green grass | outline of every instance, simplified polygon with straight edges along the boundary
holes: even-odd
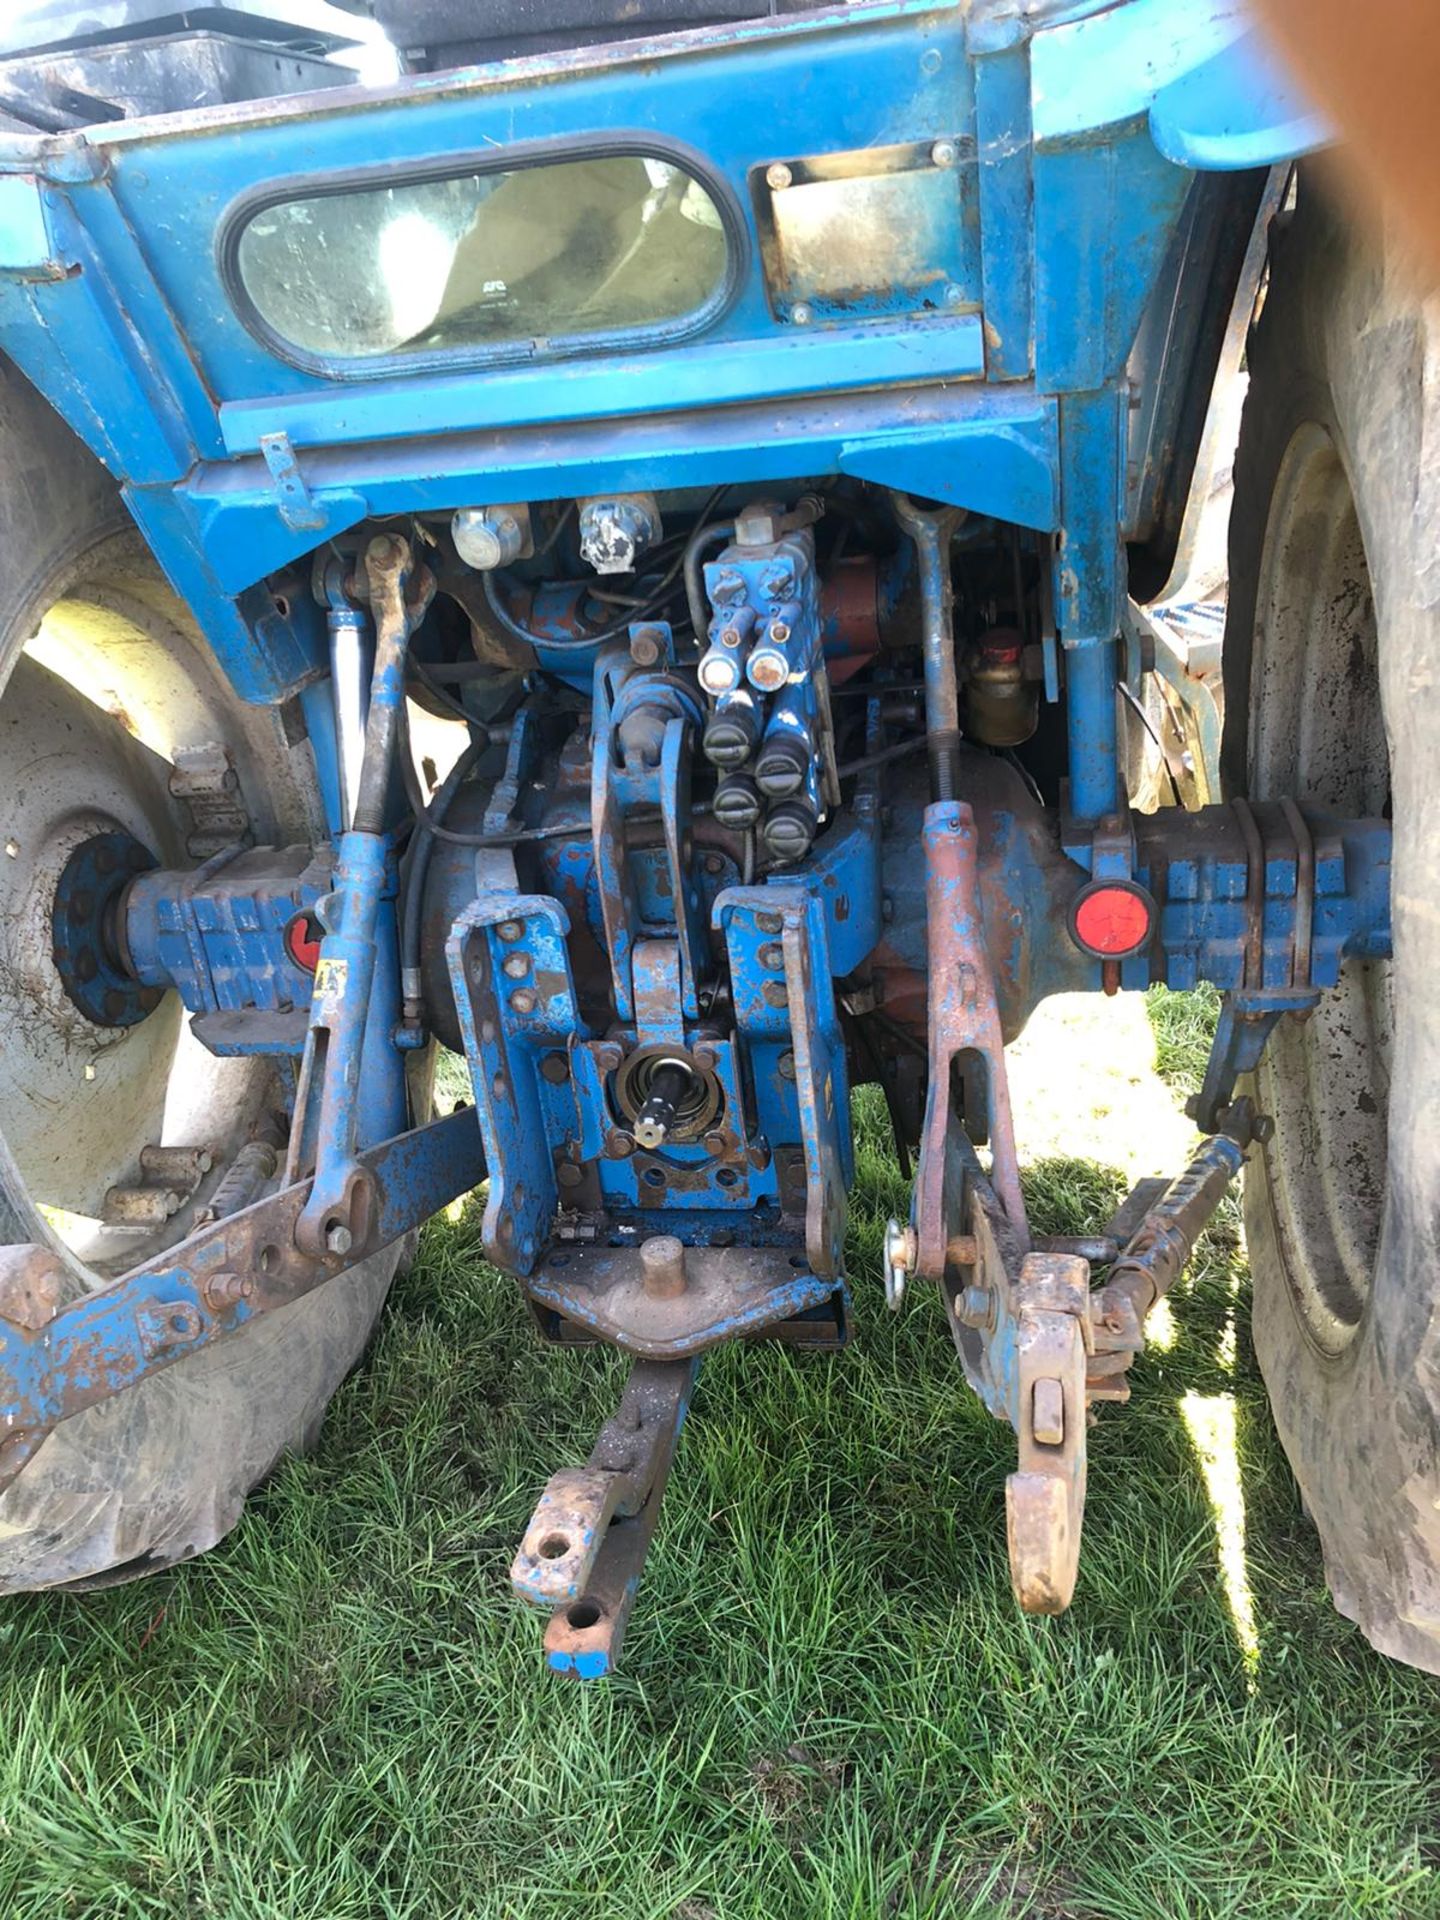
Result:
[[[939,1310],[923,1298],[892,1320],[879,1300],[880,1225],[906,1198],[866,1103],[854,1204],[855,1345],[833,1359],[758,1347],[714,1356],[703,1376],[632,1625],[622,1678],[587,1690],[546,1679],[538,1623],[507,1598],[506,1568],[536,1495],[554,1467],[581,1460],[621,1385],[617,1359],[538,1347],[514,1289],[478,1262],[476,1214],[431,1226],[365,1367],[338,1396],[316,1455],[283,1466],[228,1541],[204,1561],[108,1595],[11,1601],[0,1612],[0,1917],[121,1916],[153,1920],[325,1920],[529,1916],[549,1920],[1017,1920],[1192,1920],[1192,1916],[1427,1916],[1440,1913],[1434,1873],[1440,1683],[1384,1662],[1328,1606],[1317,1552],[1274,1437],[1245,1333],[1245,1275],[1234,1211],[1218,1219],[1176,1301],[1174,1344],[1140,1359],[1132,1405],[1105,1411],[1093,1433],[1085,1558],[1075,1608],[1056,1622],[1017,1617],[1009,1595],[1002,1533],[1008,1436],[965,1391]],[[1257,1652],[1247,1655],[1231,1619],[1205,1480],[1181,1410],[1189,1395],[1235,1419]],[[1098,1224],[1119,1189],[1111,1171],[1072,1159],[1033,1169],[1028,1189],[1037,1224],[1056,1231]],[[1174,1075],[1192,1074],[1203,1005],[1152,1008]]]

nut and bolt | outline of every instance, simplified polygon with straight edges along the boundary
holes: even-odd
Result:
[[[768,185],[773,191],[780,192],[791,186],[793,177],[790,167],[783,163],[777,162],[767,168],[766,179]]]
[[[594,1056],[597,1068],[603,1073],[612,1073],[618,1070],[622,1064],[623,1054],[621,1046],[608,1042],[596,1047]]]
[[[757,956],[760,965],[768,970],[782,971],[784,967],[784,955],[783,946],[778,943],[768,943],[759,949]]]
[[[517,941],[523,937],[524,927],[522,922],[515,920],[506,920],[499,923],[497,927],[497,934],[502,941],[509,942]]]
[[[557,1177],[560,1188],[573,1189],[582,1184],[585,1177],[585,1171],[582,1166],[570,1161],[562,1161],[557,1168]]]
[[[606,1157],[619,1160],[629,1158],[635,1151],[635,1142],[633,1136],[624,1130],[617,1129],[608,1133],[605,1144]]]
[[[780,1055],[777,1064],[777,1072],[782,1079],[789,1081],[794,1081],[796,1074],[796,1069],[794,1055],[792,1051],[787,1050]]]
[[[810,324],[813,317],[812,309],[807,302],[796,302],[790,310],[790,317],[793,324],[802,326]]]
[[[776,935],[781,933],[783,929],[783,920],[780,915],[768,912],[761,912],[756,915],[755,923],[758,931],[763,934],[770,935]]]
[[[256,1290],[252,1275],[230,1271],[221,1271],[210,1276],[202,1288],[203,1297],[207,1306],[214,1312],[221,1312],[242,1301],[250,1299]]]
[[[978,1329],[988,1328],[992,1322],[994,1307],[993,1295],[984,1287],[973,1285],[962,1290],[956,1302],[956,1316],[964,1325]]]
[[[714,1130],[704,1134],[703,1143],[705,1151],[713,1158],[722,1158],[728,1153],[731,1144],[728,1134],[719,1130]]]
[[[527,1015],[534,1012],[538,1004],[538,994],[532,988],[518,988],[509,995],[509,1005],[516,1014]]]
[[[331,1223],[326,1232],[325,1241],[328,1253],[338,1256],[344,1256],[351,1251],[354,1241],[351,1229],[343,1223],[338,1221]]]
[[[788,987],[784,981],[766,981],[762,989],[762,999],[767,1006],[776,1009],[785,1008],[788,1004]]]
[[[507,954],[502,963],[502,971],[509,979],[523,979],[531,969],[528,955],[522,952]]]
[[[652,667],[660,662],[664,651],[664,635],[660,628],[651,624],[644,624],[633,627],[630,637],[630,657],[635,664],[644,667]]]
[[[930,151],[931,163],[938,168],[948,168],[955,164],[957,157],[957,147],[953,140],[942,139],[934,143]]]

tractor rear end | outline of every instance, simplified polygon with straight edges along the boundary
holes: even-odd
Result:
[[[587,1462],[555,1473],[517,1550],[513,1587],[545,1614],[549,1666],[581,1678],[613,1669],[704,1353],[736,1338],[841,1348],[850,1333],[846,1216],[855,1088],[880,1088],[915,1198],[885,1239],[887,1299],[938,1288],[967,1384],[1017,1436],[1006,1501],[1013,1589],[1022,1608],[1060,1612],[1076,1590],[1092,1407],[1123,1399],[1146,1319],[1234,1178],[1293,1198],[1310,1170],[1340,1263],[1368,1275],[1327,1366],[1393,1364],[1385,1261],[1419,1255],[1379,1236],[1392,1056],[1333,1013],[1388,996],[1395,835],[1366,544],[1332,423],[1296,421],[1331,520],[1284,476],[1253,485],[1249,634],[1227,642],[1228,789],[1222,794],[1218,703],[1156,606],[1182,579],[1213,451],[1212,395],[1236,360],[1270,259],[1270,309],[1285,303],[1273,236],[1295,227],[1293,161],[1325,136],[1229,6],[876,4],[747,20],[661,5],[626,29],[592,6],[524,44],[509,7],[406,10],[432,50],[390,83],[199,106],[123,98],[82,46],[40,121],[0,136],[0,335],[5,367],[5,951],[4,1254],[0,1264],[0,1581],[11,1589],[122,1578],[212,1545],[281,1450],[303,1444],[368,1333],[406,1239],[436,1210],[483,1183],[483,1249],[551,1341],[618,1346],[633,1371]],[[1190,1164],[1075,1242],[1030,1233],[1006,1085],[1005,1046],[1049,993],[1205,983],[1224,994]],[[1433,1539],[1417,1496],[1434,1464],[1433,1404],[1396,1455],[1327,1509],[1309,1441],[1286,1433],[1343,1598],[1382,1645],[1434,1665]],[[1373,1422],[1420,1378],[1429,1323],[1411,1291],[1406,1380],[1368,1382]],[[465,1056],[474,1103],[433,1117],[436,1048]],[[1328,1433],[1323,1383],[1277,1416]],[[1411,1128],[1425,1041],[1394,1073]]]

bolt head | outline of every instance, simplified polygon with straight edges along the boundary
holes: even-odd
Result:
[[[633,1136],[624,1130],[616,1129],[607,1134],[605,1145],[606,1156],[613,1159],[626,1159],[634,1153],[636,1144]]]
[[[781,1078],[788,1081],[794,1081],[796,1073],[795,1062],[793,1052],[787,1050],[779,1056],[777,1063],[777,1070]]]
[[[507,955],[502,962],[502,970],[505,976],[512,979],[522,979],[529,973],[529,960],[526,954],[518,952]]]
[[[965,1325],[979,1329],[988,1328],[992,1322],[994,1303],[992,1294],[984,1287],[970,1286],[962,1291],[956,1306],[957,1316]]]
[[[497,930],[498,937],[503,941],[510,942],[518,941],[523,935],[524,930],[523,923],[515,920],[508,920],[498,923]]]
[[[802,302],[796,302],[790,310],[790,317],[793,324],[801,326],[808,325],[812,321],[813,313],[808,303]]]
[[[353,1245],[353,1235],[349,1227],[339,1222],[334,1222],[328,1229],[326,1235],[326,1248],[332,1255],[342,1256],[349,1254]]]
[[[532,988],[518,988],[509,995],[510,1008],[518,1015],[527,1015],[534,1012],[538,1004],[538,995]]]
[[[938,168],[948,168],[955,164],[957,157],[957,146],[952,140],[939,140],[932,145],[930,156],[932,164]]]

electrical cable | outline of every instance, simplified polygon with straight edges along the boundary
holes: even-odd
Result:
[[[645,601],[626,620],[582,636],[539,637],[516,621],[501,602],[497,590],[499,571],[482,573],[482,592],[490,611],[511,636],[536,649],[551,653],[587,651],[613,640],[628,637],[631,626],[653,616],[671,597],[671,590],[684,571],[689,542]],[[724,490],[721,486],[714,491],[701,510],[701,522],[705,520]]]

